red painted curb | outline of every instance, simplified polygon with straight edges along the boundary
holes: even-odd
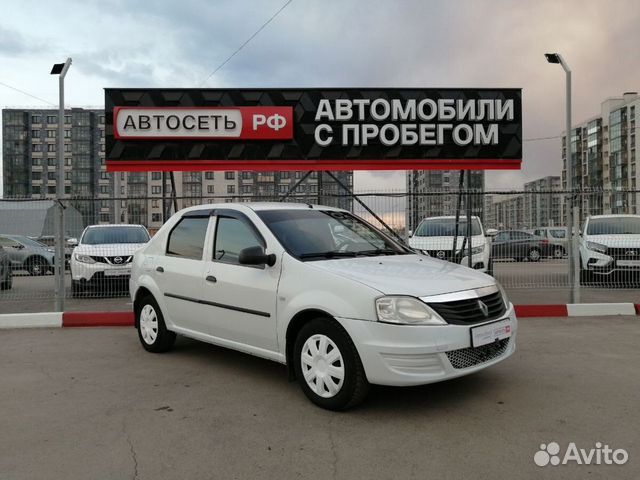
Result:
[[[62,327],[100,327],[129,326],[134,326],[134,317],[133,312],[124,311],[126,312],[63,312]]]
[[[566,304],[560,304],[558,305],[515,305],[514,307],[517,317],[527,318],[528,317],[568,317],[568,312]]]

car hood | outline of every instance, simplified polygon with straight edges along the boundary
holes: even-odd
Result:
[[[337,259],[307,262],[309,266],[350,279],[375,289],[385,294],[409,295],[418,297],[433,295],[478,288],[495,284],[493,278],[480,272],[453,263],[440,260],[421,255],[396,255],[385,256],[350,258]]]
[[[413,248],[424,250],[447,250],[451,251],[453,248],[454,236],[423,237],[415,236],[409,239],[408,244]],[[472,236],[472,247],[480,246],[485,244],[485,238],[481,235]],[[465,237],[459,235],[456,242],[458,251],[462,247]]]
[[[126,244],[80,244],[74,249],[74,253],[87,255],[100,256],[126,256],[133,255],[138,250],[146,245],[146,243],[128,243]]]
[[[640,248],[640,235],[636,234],[620,234],[616,235],[585,235],[583,240],[598,243],[610,248]]]

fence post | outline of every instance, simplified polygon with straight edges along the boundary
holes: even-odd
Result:
[[[572,280],[570,283],[572,287],[572,299],[573,303],[580,303],[580,258],[578,237],[580,232],[579,227],[580,220],[579,209],[576,202],[574,200],[571,207],[573,210],[573,221],[572,232],[573,234],[571,239],[573,260],[572,265],[572,270],[569,275],[572,275]]]

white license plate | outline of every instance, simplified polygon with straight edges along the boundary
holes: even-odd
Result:
[[[640,260],[618,260],[617,263],[618,266],[640,267]]]
[[[477,347],[510,337],[511,335],[511,325],[510,320],[506,319],[476,327],[471,327],[471,337],[472,347]]]
[[[111,269],[109,270],[105,270],[104,273],[105,276],[130,276],[132,270],[128,269]]]

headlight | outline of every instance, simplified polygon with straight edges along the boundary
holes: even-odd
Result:
[[[509,306],[509,300],[505,290],[502,285],[498,282],[496,280],[496,285],[498,288],[501,294],[505,304],[505,306],[508,310]]]
[[[426,256],[430,256],[428,252],[429,251],[423,250],[418,250],[421,254]]]
[[[607,246],[594,242],[586,241],[586,245],[588,249],[599,253],[606,254],[607,250]]]
[[[473,247],[472,250],[472,255],[474,255],[479,254],[483,252],[485,247],[484,245],[479,245],[481,246]]]
[[[96,263],[94,259],[90,256],[81,254],[75,254],[75,258],[78,262],[91,264]]]
[[[402,296],[388,296],[376,299],[376,310],[379,321],[387,323],[413,325],[443,325],[447,323],[424,303],[417,299],[412,297]]]

